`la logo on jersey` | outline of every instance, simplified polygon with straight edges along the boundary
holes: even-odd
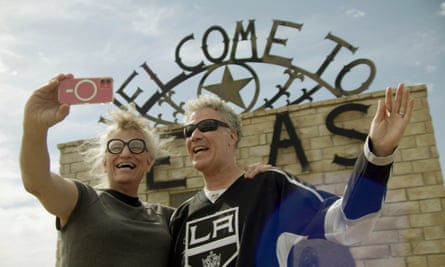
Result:
[[[238,207],[235,207],[204,217],[191,221],[186,224],[186,243],[184,256],[185,266],[196,266],[213,267],[226,266],[238,255],[239,249],[238,211]]]

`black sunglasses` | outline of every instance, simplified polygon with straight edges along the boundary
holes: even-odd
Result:
[[[146,144],[144,140],[142,139],[132,139],[127,142],[124,141],[120,139],[110,139],[107,143],[107,151],[112,154],[120,154],[123,150],[126,145],[127,145],[131,153],[136,154],[140,154],[146,151]]]
[[[184,134],[186,138],[187,138],[191,136],[195,129],[197,129],[202,132],[214,131],[220,126],[227,127],[225,128],[230,128],[230,127],[227,123],[214,119],[205,119],[196,124],[189,124],[184,126]]]

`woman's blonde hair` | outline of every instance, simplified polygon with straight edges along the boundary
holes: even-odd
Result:
[[[85,157],[85,161],[91,165],[90,173],[94,178],[98,177],[105,182],[109,182],[106,178],[106,173],[104,172],[102,163],[107,151],[107,143],[111,136],[118,131],[123,130],[136,130],[142,134],[149,154],[152,159],[152,165],[160,153],[164,153],[165,146],[168,140],[162,140],[156,130],[149,125],[146,119],[136,113],[134,105],[130,105],[129,107],[122,106],[120,109],[109,112],[110,118],[104,118],[103,122],[108,125],[103,134],[97,138],[85,141],[80,148],[80,153]]]

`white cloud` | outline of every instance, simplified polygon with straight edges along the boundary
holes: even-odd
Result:
[[[428,73],[432,73],[436,72],[437,68],[437,66],[433,65],[427,65],[426,68],[426,72]]]
[[[3,61],[1,59],[0,62],[0,73],[5,73],[9,72],[9,68],[4,64],[3,65]]]
[[[38,52],[38,58],[43,62],[48,64],[51,63],[51,59],[47,56],[46,56],[44,52]]]
[[[354,18],[358,18],[363,17],[367,14],[365,12],[357,9],[347,9],[345,13],[349,16],[353,17]]]
[[[4,266],[30,266],[31,263],[34,266],[55,266],[56,258],[56,253],[57,233],[55,227],[54,217],[50,215],[42,209],[33,205],[34,206],[26,206],[10,208],[4,208],[0,207],[0,239],[3,240],[0,244],[0,257]]]
[[[1,27],[0,30],[0,73],[4,73],[6,74],[12,71],[6,62],[8,62],[11,60],[16,60],[24,57],[20,54],[16,52],[13,48],[17,45],[18,41],[17,42],[16,36],[8,32],[7,31],[5,27]]]
[[[156,36],[160,34],[168,23],[168,21],[178,15],[174,6],[158,6],[160,7],[146,6],[148,7],[136,8],[133,12],[131,25],[133,31],[138,32],[144,35],[149,36]]]
[[[439,15],[444,16],[445,16],[445,2],[444,2],[440,4],[440,8]]]
[[[37,7],[35,2],[31,0],[23,0],[19,1],[8,1],[7,5],[4,2],[1,6],[1,17],[0,21],[4,23],[13,21],[17,18],[19,18],[26,22],[29,20],[37,21],[35,20],[46,20],[61,19],[65,20],[80,19],[74,15],[81,15],[81,13],[77,14],[73,14],[73,7],[76,3],[65,1],[67,2],[48,0],[43,0],[39,2]]]

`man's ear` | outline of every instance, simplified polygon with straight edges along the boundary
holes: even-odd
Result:
[[[232,129],[230,129],[230,139],[233,140],[233,144],[234,146],[237,142],[239,137],[238,135],[238,132],[236,130]]]

